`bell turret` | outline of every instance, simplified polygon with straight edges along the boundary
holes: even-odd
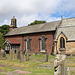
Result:
[[[16,23],[17,21],[14,15],[13,18],[11,20],[11,26],[16,27],[17,27],[17,24]]]
[[[14,15],[13,18],[11,20],[11,24],[9,30],[11,30],[15,28],[17,28],[17,20]]]

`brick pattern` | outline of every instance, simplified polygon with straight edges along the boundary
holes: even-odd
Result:
[[[5,37],[5,41],[7,38],[9,41],[10,37],[12,39],[16,39],[20,44],[20,50],[26,50],[26,41],[25,40],[27,37],[28,35],[31,39],[31,51],[34,52],[39,52],[40,50],[40,42],[39,38],[43,35],[45,35],[47,39],[46,42],[46,46],[47,52],[51,53],[52,52],[53,40],[53,35],[54,37],[53,32],[44,32],[42,33],[36,33],[32,34],[18,35]]]

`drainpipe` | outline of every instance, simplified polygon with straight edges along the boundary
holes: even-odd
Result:
[[[22,35],[22,50],[24,50],[24,35]]]

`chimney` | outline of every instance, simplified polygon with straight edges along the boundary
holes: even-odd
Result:
[[[17,28],[17,21],[14,15],[13,18],[11,20],[11,24],[9,30],[10,31],[15,28]]]

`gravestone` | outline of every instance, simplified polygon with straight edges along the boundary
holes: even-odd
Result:
[[[48,53],[46,53],[46,62],[48,62]]]
[[[16,53],[17,59],[20,59],[20,51],[18,50],[16,50]]]
[[[29,51],[27,49],[26,53],[25,58],[26,56],[26,61],[29,61]]]
[[[24,62],[24,55],[23,51],[20,51],[20,63]]]
[[[66,55],[62,55],[58,54],[57,56],[56,54],[56,61],[55,59],[54,64],[55,70],[54,75],[66,75],[67,69],[67,68],[66,64],[67,66],[66,61]]]
[[[54,75],[60,75],[60,64],[59,66],[60,60],[60,55],[56,55],[55,59],[56,57],[56,60],[54,62],[54,71],[55,69]]]
[[[1,49],[0,52],[0,59],[6,59],[6,54],[5,50]]]
[[[70,68],[68,66],[67,71],[68,74],[66,75],[70,75]]]
[[[10,60],[13,61],[14,61],[15,57],[15,50],[11,49],[13,50],[10,50]]]
[[[37,55],[37,52],[35,52],[34,55]]]
[[[61,75],[66,75],[67,69],[67,64],[66,59],[66,55],[61,55],[62,64],[61,65]]]

